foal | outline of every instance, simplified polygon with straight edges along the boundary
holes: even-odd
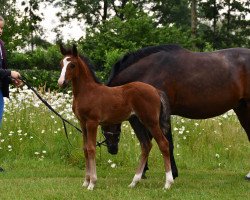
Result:
[[[65,56],[64,57],[61,62],[62,71],[58,82],[59,86],[65,86],[72,80],[73,98],[73,111],[80,122],[83,138],[83,146],[86,163],[86,173],[83,185],[85,187],[89,190],[93,190],[97,179],[96,170],[96,163],[95,159],[96,149],[96,141],[98,125],[107,125],[118,124],[135,114],[148,129],[156,141],[163,156],[166,175],[166,180],[164,188],[168,189],[174,181],[172,175],[169,154],[169,147],[168,142],[164,136],[169,129],[170,125],[170,115],[167,102],[166,95],[153,87],[147,84],[139,82],[133,82],[122,86],[114,87],[108,87],[102,84],[97,81],[93,72],[89,67],[87,60],[78,56],[77,48],[74,44],[72,50],[67,50],[60,44],[61,53]],[[135,175],[130,185],[128,186],[133,187],[140,181],[146,161],[152,146],[151,141],[140,141],[141,149],[141,159]]]

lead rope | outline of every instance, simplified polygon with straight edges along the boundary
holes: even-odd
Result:
[[[55,114],[62,120],[63,124],[66,137],[70,145],[72,146],[72,144],[70,142],[68,135],[66,124],[67,123],[73,127],[81,133],[82,133],[81,129],[77,127],[66,119],[64,118],[55,110],[53,108],[46,100],[41,97],[41,96],[34,87],[33,87],[28,83],[27,78],[26,79],[23,75],[22,77],[19,77],[19,78],[27,87],[33,91],[36,95],[45,105],[50,110]],[[96,146],[101,147],[101,145],[105,145],[106,139],[104,135],[105,140],[101,142],[97,142]]]

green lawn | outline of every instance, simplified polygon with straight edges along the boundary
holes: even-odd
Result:
[[[127,187],[134,174],[134,167],[120,167],[107,169],[106,167],[100,166],[97,167],[98,177],[98,181],[94,191],[88,191],[81,186],[83,178],[83,170],[69,165],[57,164],[50,161],[35,161],[29,160],[27,166],[23,167],[24,161],[17,161],[13,163],[5,163],[5,172],[0,174],[0,199],[16,199],[20,200],[25,199],[98,199],[173,199],[228,199],[249,199],[250,189],[250,181],[244,180],[245,171],[213,170],[190,170],[180,169],[180,177],[175,182],[171,189],[166,191],[162,189],[164,184],[164,173],[161,166],[154,166],[148,173],[148,178],[142,181],[133,189]]]

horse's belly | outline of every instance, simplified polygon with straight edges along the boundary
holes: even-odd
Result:
[[[176,109],[171,113],[174,115],[176,115],[192,119],[205,119],[215,117],[224,113],[230,110],[232,108],[228,107],[223,109],[208,109],[210,110],[197,108],[183,107],[178,107],[178,109]]]
[[[238,104],[238,100],[234,99],[235,98],[229,99],[220,99],[218,100],[214,99],[209,101],[209,99],[205,100],[204,101],[204,97],[203,101],[196,101],[193,99],[189,101],[189,99],[187,99],[181,103],[172,107],[172,114],[182,116],[187,118],[196,119],[204,119],[214,117],[222,114],[233,108]]]

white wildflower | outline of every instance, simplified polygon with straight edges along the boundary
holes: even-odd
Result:
[[[114,164],[113,162],[111,165],[111,168],[115,168],[116,166],[115,162]]]

